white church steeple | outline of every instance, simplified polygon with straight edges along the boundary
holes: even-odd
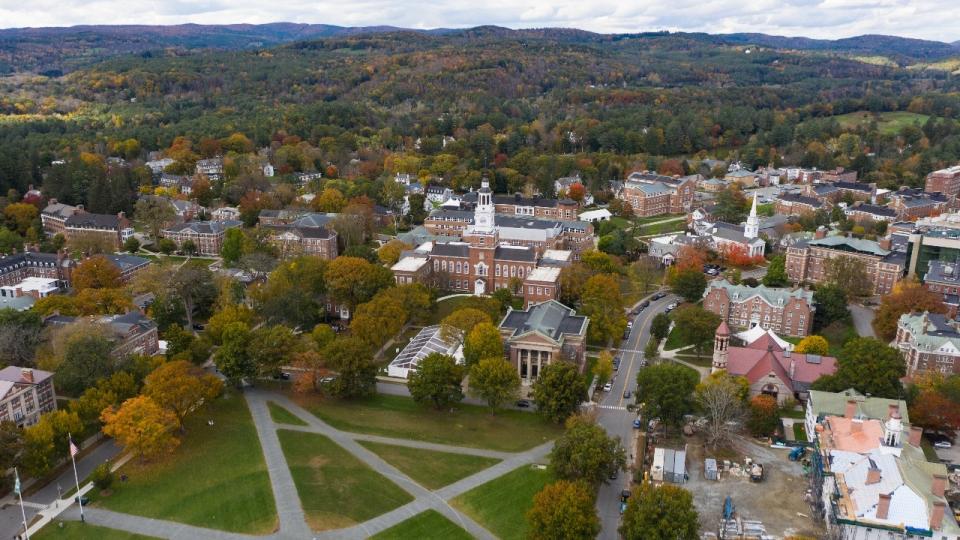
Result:
[[[759,237],[759,219],[757,213],[757,194],[754,193],[751,210],[746,222],[744,229],[744,238],[753,239]]]

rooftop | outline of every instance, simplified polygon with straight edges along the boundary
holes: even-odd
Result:
[[[813,292],[804,290],[800,288],[794,289],[767,287],[763,285],[756,287],[751,287],[744,285],[735,285],[723,279],[710,282],[709,287],[704,292],[704,298],[708,295],[712,289],[725,289],[730,299],[739,302],[745,302],[753,298],[758,297],[770,306],[785,306],[793,299],[803,300],[813,306]]]
[[[561,269],[557,267],[537,267],[527,275],[526,280],[540,282],[556,283],[558,281]]]
[[[500,324],[500,329],[513,329],[511,336],[515,337],[532,332],[542,335],[555,342],[560,342],[565,334],[585,336],[588,321],[587,317],[576,315],[574,310],[554,300],[534,305],[525,310],[510,310]]]
[[[406,369],[416,369],[420,361],[427,356],[433,353],[449,355],[455,355],[459,344],[455,341],[449,341],[442,339],[441,325],[434,325],[422,329],[404,348],[390,364],[391,367]]]

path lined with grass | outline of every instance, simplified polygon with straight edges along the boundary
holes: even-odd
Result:
[[[546,470],[525,465],[475,488],[453,499],[452,504],[483,525],[503,540],[523,540],[526,536],[526,523],[525,514],[531,508],[533,496],[552,480],[550,473]]]
[[[484,520],[482,524],[450,503],[454,498],[493,482],[517,469],[545,462],[553,443],[549,440],[522,452],[505,452],[342,431],[324,422],[286,396],[269,390],[253,389],[245,394],[248,411],[236,410],[242,402],[237,396],[202,414],[204,424],[193,418],[199,430],[210,417],[215,427],[231,421],[221,416],[233,406],[234,422],[247,425],[242,446],[251,447],[258,438],[263,452],[258,461],[269,470],[270,502],[280,509],[276,517],[271,516],[272,531],[241,533],[192,523],[171,508],[164,509],[168,516],[146,517],[119,504],[133,492],[152,488],[165,493],[160,502],[170,501],[196,480],[180,481],[187,472],[169,464],[160,465],[156,476],[110,502],[119,508],[89,507],[86,513],[88,524],[110,530],[102,537],[115,540],[142,540],[149,536],[179,540],[251,540],[250,533],[269,540],[314,538],[333,539],[370,538],[383,532],[382,538],[495,538],[489,527],[523,528],[525,509],[491,522],[489,516],[501,514],[500,510],[470,506]],[[221,449],[197,458],[211,469],[233,466],[231,454]],[[62,519],[79,520],[75,506],[62,515]],[[209,501],[187,513],[198,514],[210,510]],[[214,474],[208,469],[197,476],[205,478]],[[507,429],[518,429],[526,424],[518,423]],[[208,461],[220,461],[220,465],[209,465]],[[521,412],[520,418],[535,418]],[[458,416],[446,416],[453,423]],[[173,470],[181,476],[170,477]],[[237,437],[225,437],[227,443]]]

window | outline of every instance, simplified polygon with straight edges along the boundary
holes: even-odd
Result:
[[[456,268],[455,273],[461,273],[461,263],[459,262],[456,263]]]
[[[534,291],[534,287],[532,286],[528,286],[528,294],[530,294],[532,295]]]
[[[443,260],[445,261],[442,261],[442,269],[443,271],[447,271],[447,261]]]
[[[501,273],[501,269],[500,264],[496,264],[495,267],[495,275],[498,277],[500,277]]]
[[[516,269],[517,271],[516,266],[512,265],[510,267],[510,271],[511,277],[516,277],[517,274]]]
[[[547,295],[550,295],[551,293],[551,289],[549,287],[545,287],[544,289],[544,293]]]
[[[536,290],[537,290],[537,295],[542,295],[543,293],[543,288],[538,286]]]

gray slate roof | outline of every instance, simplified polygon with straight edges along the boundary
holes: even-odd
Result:
[[[575,335],[585,335],[588,321],[587,317],[576,315],[574,310],[554,300],[534,305],[523,311],[511,309],[500,324],[500,329],[513,329],[512,336],[518,336],[530,332],[536,332],[549,338],[554,341],[559,341],[564,334]]]

